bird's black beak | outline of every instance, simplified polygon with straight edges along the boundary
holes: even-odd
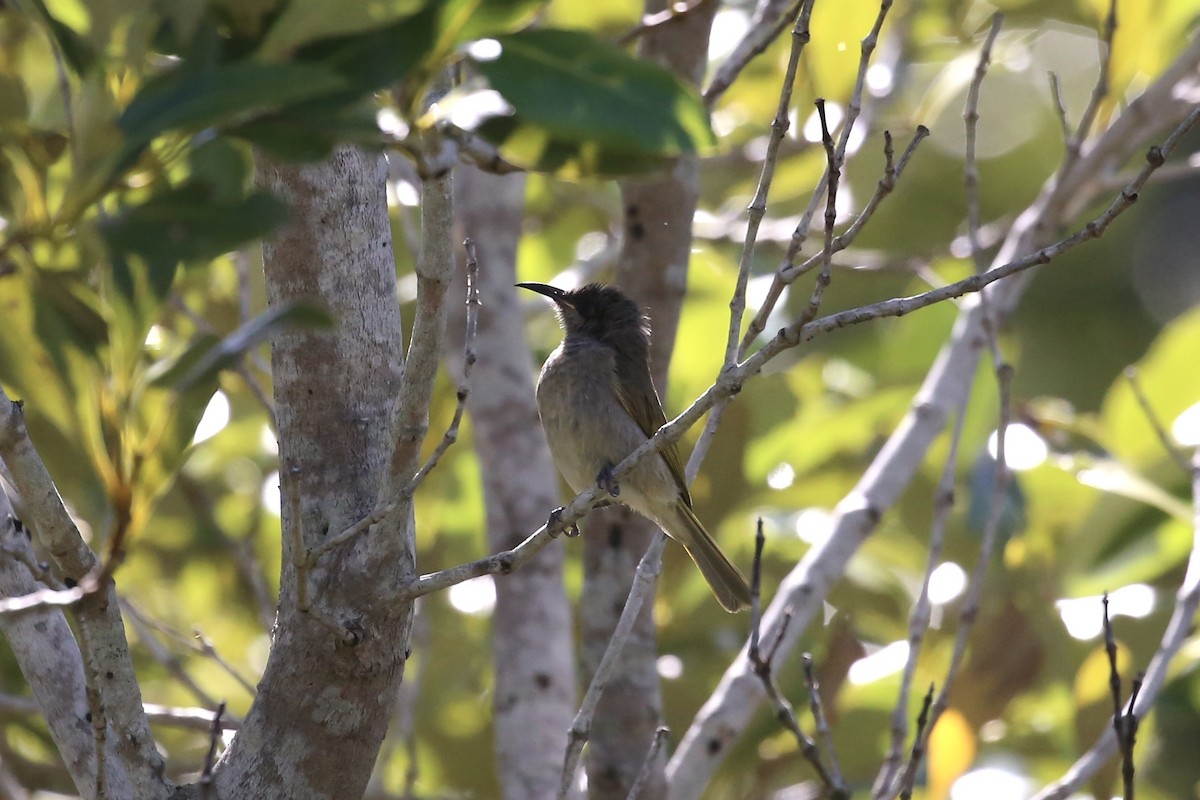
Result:
[[[566,296],[566,292],[559,288],[551,285],[533,282],[523,282],[515,284],[516,287],[526,289],[543,295],[551,299],[557,304],[561,304],[565,302]]]

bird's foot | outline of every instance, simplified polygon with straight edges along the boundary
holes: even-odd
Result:
[[[554,509],[550,514],[547,523],[547,527],[551,529],[555,528],[560,524],[564,508],[560,506]],[[571,523],[571,525],[562,531],[566,535],[571,538],[578,537],[580,533],[577,523]]]
[[[596,478],[596,482],[599,487],[615,498],[619,496],[620,492],[620,488],[617,480],[613,474],[612,465],[607,465],[601,469]]]

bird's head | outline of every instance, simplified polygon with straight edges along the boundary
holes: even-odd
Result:
[[[555,303],[558,319],[567,336],[576,335],[598,340],[625,352],[637,349],[644,352],[648,349],[650,332],[648,321],[635,302],[614,286],[592,283],[573,290],[567,290],[541,283],[517,283],[518,287],[527,289],[548,297]]]

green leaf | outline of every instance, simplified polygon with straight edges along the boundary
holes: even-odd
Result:
[[[494,116],[479,126],[479,132],[501,147],[507,157],[530,168],[581,174],[616,174],[643,169],[660,159],[705,150],[715,143],[705,107],[695,91],[666,69],[631,56],[614,46],[582,32],[542,29],[497,36],[498,49],[485,42],[468,51],[478,69],[514,110],[510,116]]]
[[[224,202],[238,201],[244,194],[251,167],[246,149],[237,147],[226,137],[215,137],[189,151],[187,158],[193,179],[204,182],[212,188],[214,198]]]
[[[343,92],[339,96],[344,103],[357,101],[364,94],[400,82],[426,58],[434,44],[438,10],[432,4],[415,15],[384,27],[349,36],[326,38],[307,45],[297,53],[297,58],[309,63],[317,64],[340,76],[345,84]]]
[[[258,191],[233,199],[226,199],[206,181],[194,180],[117,214],[102,224],[101,231],[115,262],[135,254],[145,260],[151,270],[172,275],[178,262],[204,261],[235,249],[243,243],[267,234],[286,219],[287,206],[268,193]]]
[[[460,44],[487,36],[496,36],[520,30],[532,23],[541,9],[547,4],[544,0],[446,0],[440,4],[441,10],[438,28],[438,46],[434,50],[440,54]]]
[[[363,33],[374,30],[410,16],[424,5],[424,0],[361,0],[351,3],[331,3],[326,0],[291,0],[271,26],[257,51],[257,57],[267,62],[284,58],[301,46],[318,40]]]
[[[46,22],[55,41],[67,64],[75,74],[82,75],[90,69],[96,60],[96,54],[92,45],[72,29],[54,17],[47,8],[43,0],[30,0],[33,6]]]
[[[275,114],[270,114],[228,129],[228,135],[239,137],[285,161],[298,162],[315,161],[327,157],[336,144],[353,143],[365,147],[379,147],[382,141],[373,108],[363,102],[346,108],[339,100],[295,106]]]
[[[290,303],[272,307],[242,325],[224,338],[207,335],[201,336],[173,362],[163,364],[146,376],[153,385],[171,387],[184,392],[209,380],[219,372],[232,364],[245,353],[263,342],[276,331],[290,326],[315,327],[328,327],[334,322],[327,312],[317,306],[301,303]]]
[[[235,63],[197,71],[181,67],[159,76],[146,83],[121,115],[119,126],[126,139],[120,163],[126,164],[157,136],[171,129],[193,130],[237,120],[241,117],[337,92],[345,88],[343,81],[327,68],[318,65],[298,63],[279,64]]]
[[[29,104],[23,81],[14,75],[0,74],[0,122],[7,124],[24,121],[29,113]]]

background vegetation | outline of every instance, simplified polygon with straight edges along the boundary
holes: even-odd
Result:
[[[22,2],[0,9],[0,183],[0,382],[24,405],[31,436],[94,549],[123,554],[116,575],[145,701],[246,715],[266,660],[280,572],[278,467],[265,339],[284,325],[323,325],[320,312],[298,305],[267,315],[259,243],[287,216],[286,206],[253,185],[252,145],[282,159],[320,158],[334,142],[397,140],[439,113],[458,121],[479,99],[453,94],[433,111],[423,90],[441,65],[486,32],[568,28],[613,41],[639,21],[637,2],[369,3],[335,12],[316,2]],[[1099,623],[1099,593],[1111,591],[1124,674],[1143,669],[1157,645],[1194,543],[1189,476],[1159,442],[1124,372],[1132,365],[1151,406],[1182,447],[1200,445],[1200,274],[1195,137],[1108,234],[1040,269],[999,344],[1014,367],[1013,412],[1048,449],[1014,477],[982,609],[951,707],[934,736],[920,790],[938,799],[967,771],[996,766],[1015,781],[1014,798],[1059,776],[1111,720],[1102,641],[1067,601],[1090,598],[1087,615]],[[992,247],[1056,168],[1065,147],[1047,73],[1054,72],[1072,120],[1087,103],[1099,68],[1097,37],[1107,4],[1089,0],[896,3],[882,36],[838,199],[848,221],[883,174],[882,130],[905,144],[920,123],[932,132],[854,246],[837,256],[824,312],[919,292],[973,273],[965,225],[963,103],[992,11],[1006,13],[979,106],[979,163],[984,237]],[[951,303],[835,332],[778,359],[730,405],[692,490],[698,513],[735,561],[750,565],[757,519],[767,534],[763,584],[768,595],[827,528],[830,511],[854,485],[906,411],[956,317]],[[669,415],[683,410],[718,374],[745,225],[790,44],[784,35],[755,60],[713,110],[711,137],[697,101],[629,146],[615,135],[564,156],[544,141],[567,134],[501,89],[521,112],[502,152],[529,167],[518,266],[520,279],[558,283],[609,278],[623,219],[614,168],[700,148],[700,208],[666,401]],[[816,662],[837,751],[852,787],[868,787],[883,754],[900,674],[890,646],[906,639],[947,449],[944,438],[853,560],[801,642]],[[491,735],[490,577],[421,599],[400,707],[369,791],[375,796],[498,796]],[[812,102],[822,96],[836,113],[851,99],[862,39],[878,13],[877,1],[818,2],[748,288],[755,308],[826,165]],[[679,548],[669,547],[655,600],[665,721],[677,740],[747,637],[748,617],[723,614]],[[416,495],[418,569],[423,573],[486,555],[481,477],[469,414],[459,438]],[[1192,634],[1138,740],[1140,797],[1200,797],[1200,643]],[[1189,44],[1200,8],[1194,0],[1120,3],[1103,125]],[[986,364],[965,423],[944,561],[970,573],[978,554],[994,466],[986,450],[999,410]],[[710,797],[765,797],[813,777],[794,740],[764,711],[737,742],[709,788]],[[23,785],[71,792],[42,719],[21,702],[26,685],[10,652],[0,650],[0,763]],[[391,149],[390,210],[403,321],[412,324],[420,208],[410,140]],[[917,688],[942,680],[963,597],[947,589],[918,667]],[[199,770],[210,741],[204,729],[165,724],[154,728],[172,776]],[[754,8],[733,2],[718,10],[708,53],[715,64],[727,55]],[[531,359],[540,363],[560,335],[544,303],[528,302]],[[444,374],[435,389],[427,454],[455,413],[456,380]],[[566,541],[566,588],[574,603],[582,585],[578,541]],[[766,330],[799,317],[808,289],[788,293]],[[798,663],[779,673],[780,686],[799,707],[805,697]],[[1092,786],[1097,797],[1115,794],[1115,763]],[[474,70],[502,87],[507,77],[480,57]],[[190,69],[163,73],[178,58]]]

